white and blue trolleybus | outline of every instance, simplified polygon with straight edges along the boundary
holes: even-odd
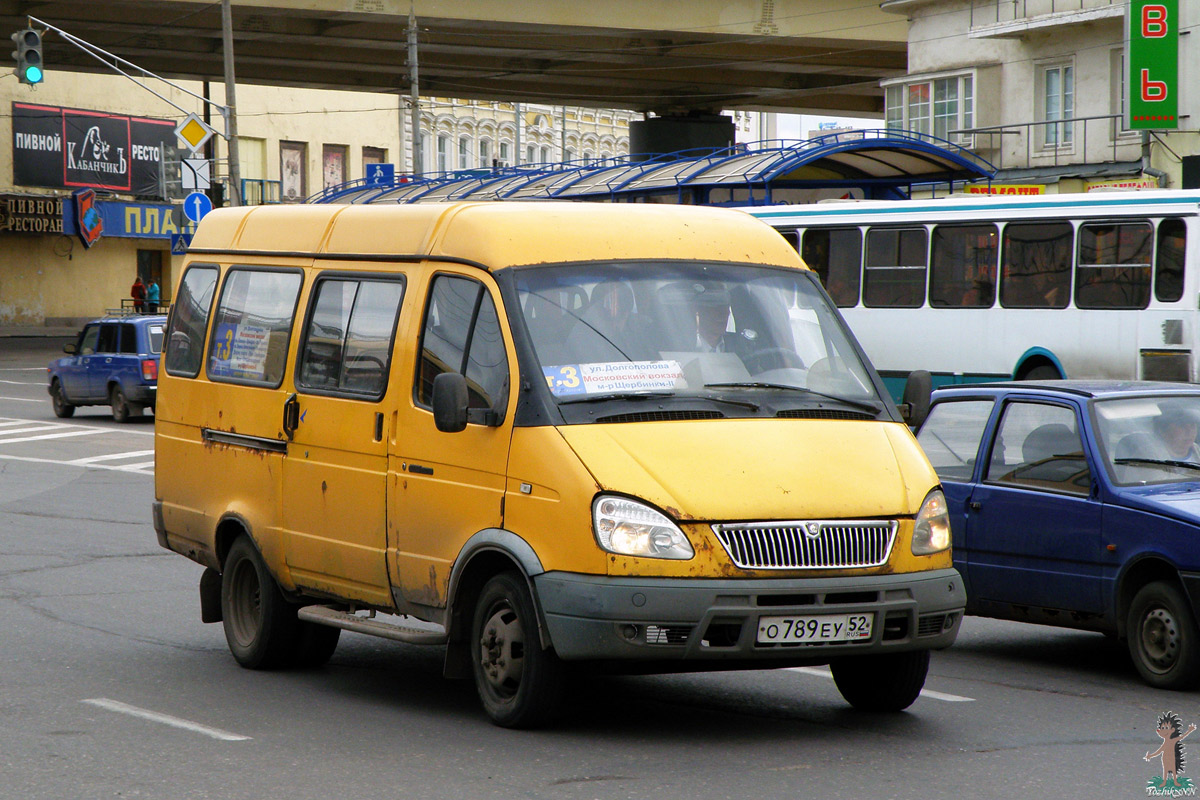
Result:
[[[813,268],[894,394],[898,396],[909,371],[927,369],[936,385],[1004,379],[1108,378],[1197,382],[1200,345],[1200,252],[1200,191],[1147,190],[1036,196],[956,195],[941,199],[897,201],[834,201],[815,204],[745,208],[787,237]]]

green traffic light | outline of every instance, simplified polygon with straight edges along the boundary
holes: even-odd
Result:
[[[25,72],[25,77],[29,84],[36,84],[42,82],[43,78],[43,73],[40,67],[34,66],[29,66]]]

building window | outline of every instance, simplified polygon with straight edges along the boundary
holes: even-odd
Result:
[[[951,131],[974,128],[973,75],[961,75],[887,86],[885,93],[885,121],[887,129],[902,130],[931,135],[968,146],[972,145],[969,134],[952,134]]]
[[[536,149],[533,145],[528,145],[526,151],[526,156],[525,163],[532,164],[536,162]]]
[[[469,137],[464,136],[459,138],[458,169],[471,169],[473,166],[471,162],[471,150]]]
[[[437,139],[436,168],[438,172],[445,172],[449,171],[449,137],[441,134]]]
[[[491,160],[490,141],[485,139],[479,141],[479,166],[483,168],[487,168],[491,167]]]
[[[1044,65],[1040,70],[1039,87],[1042,95],[1041,118],[1047,122],[1052,122],[1072,119],[1074,115],[1074,75],[1073,66],[1069,64]],[[1067,147],[1073,143],[1073,123],[1042,125],[1044,147]]]
[[[501,166],[510,166],[510,146],[508,142],[501,142],[499,145],[499,155],[498,159]]]
[[[1111,127],[1111,136],[1115,138],[1136,133],[1127,127],[1126,107],[1127,87],[1127,79],[1125,65],[1125,54],[1123,49],[1113,49],[1110,54],[1110,84],[1111,106],[1110,112],[1116,116]]]

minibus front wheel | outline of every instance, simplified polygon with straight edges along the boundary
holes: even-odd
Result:
[[[535,609],[527,583],[519,573],[505,572],[492,577],[481,590],[472,620],[470,643],[476,688],[487,715],[500,727],[529,728],[547,723],[558,708],[565,682],[565,667],[554,652],[541,646]]]
[[[929,650],[848,657],[834,660],[830,665],[835,684],[844,698],[855,708],[862,711],[896,712],[906,709],[917,699],[926,680],[930,658]]]

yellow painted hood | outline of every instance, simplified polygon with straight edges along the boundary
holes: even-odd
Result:
[[[657,505],[677,519],[701,521],[894,517],[915,515],[928,491],[937,485],[937,477],[907,427],[897,422],[760,419],[577,425],[560,427],[560,433],[605,490],[636,496]]]

